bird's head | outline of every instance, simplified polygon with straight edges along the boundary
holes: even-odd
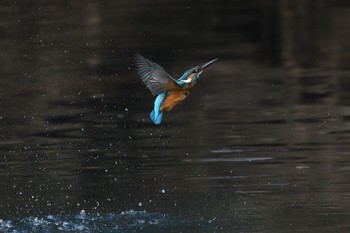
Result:
[[[201,66],[197,66],[190,69],[185,72],[178,80],[184,82],[182,83],[192,84],[196,83],[197,80],[203,71],[212,64],[219,60],[217,58],[208,62]]]

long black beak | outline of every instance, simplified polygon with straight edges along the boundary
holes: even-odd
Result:
[[[217,61],[218,61],[218,58],[216,58],[208,62],[201,66],[201,70],[204,70],[205,69]]]

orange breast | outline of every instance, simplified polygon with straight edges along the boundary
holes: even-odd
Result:
[[[179,89],[181,90],[176,90],[170,91],[168,92],[166,97],[161,107],[160,106],[160,111],[170,111],[173,107],[181,102],[187,97],[190,92],[190,89]]]

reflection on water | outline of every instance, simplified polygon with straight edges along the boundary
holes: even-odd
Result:
[[[131,1],[107,1],[103,4],[93,1],[87,4],[50,1],[43,3],[23,1],[0,3],[3,21],[0,26],[8,33],[1,36],[0,99],[0,180],[1,184],[0,219],[0,230],[32,228],[42,224],[52,229],[66,226],[102,229],[115,227],[112,222],[128,227],[129,221],[146,221],[151,232],[177,232],[293,232],[300,231],[323,232],[345,232],[349,229],[350,115],[350,73],[346,68],[348,37],[340,32],[346,27],[347,3],[340,1],[333,5],[325,1],[319,5],[312,1],[282,1],[281,5],[243,1],[207,1],[200,7],[195,7],[198,2],[175,5],[169,1],[162,3]],[[198,84],[186,101],[171,112],[165,114],[161,126],[154,126],[148,118],[154,99],[139,79],[132,65],[132,55],[136,50],[163,66],[173,74],[180,74],[185,70],[215,57],[220,57],[220,61],[203,74]],[[325,16],[332,18],[337,26],[319,24],[304,15],[315,8],[313,19]],[[303,33],[314,27],[318,33],[316,39]],[[309,41],[316,41],[311,50],[303,50]],[[281,31],[273,31],[278,26],[273,22],[281,22]],[[152,222],[165,220],[164,224],[153,226]],[[128,229],[125,232],[136,232],[140,227]],[[79,218],[82,214],[88,218],[82,223]],[[127,216],[127,222],[116,220]],[[330,29],[336,36],[328,35]],[[199,34],[192,38],[194,30]],[[318,59],[323,54],[330,55]]]

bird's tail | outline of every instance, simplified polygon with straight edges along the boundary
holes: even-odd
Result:
[[[154,108],[150,115],[151,120],[156,124],[160,124],[162,119],[163,112],[161,111],[160,110],[161,105],[165,97],[166,92],[162,92],[162,93],[158,95],[154,103]]]

